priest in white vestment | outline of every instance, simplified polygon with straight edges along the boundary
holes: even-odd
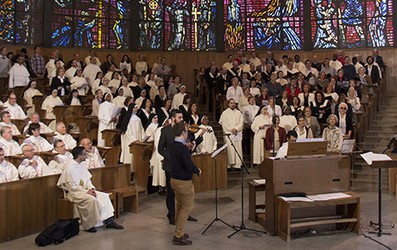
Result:
[[[261,164],[263,161],[265,157],[265,149],[264,140],[266,133],[267,128],[271,126],[272,122],[272,118],[269,115],[267,106],[263,106],[259,115],[255,117],[251,125],[251,128],[254,133],[253,144],[253,164]]]
[[[11,117],[11,119],[26,119],[27,117],[25,113],[21,107],[16,103],[16,95],[13,93],[12,92],[9,96],[8,100],[3,104],[3,108],[4,108],[10,113]]]
[[[13,136],[11,128],[6,126],[4,126],[0,128],[0,137],[1,135],[0,142],[0,147],[4,150],[5,156],[17,155],[22,153],[21,148],[17,142],[12,139]]]
[[[80,218],[82,229],[95,234],[96,230],[95,227],[105,224],[106,228],[123,229],[123,227],[114,222],[114,209],[110,199],[109,194],[97,191],[91,181],[91,174],[82,163],[86,160],[86,153],[84,147],[77,147],[72,150],[72,154],[74,159],[69,161],[64,171],[61,175],[58,181],[57,186],[65,192],[65,198],[74,203],[75,209],[75,217]]]
[[[98,117],[99,123],[98,128],[97,141],[98,141],[97,145],[102,147],[105,146],[105,142],[102,136],[102,131],[106,129],[115,129],[116,125],[117,117],[116,110],[121,108],[116,107],[116,105],[111,102],[112,100],[111,94],[107,93],[104,95],[104,99],[103,101],[99,106],[98,113]]]
[[[4,126],[7,126],[11,128],[13,136],[21,134],[16,125],[11,122],[11,116],[9,112],[7,111],[2,111],[0,114],[0,128]]]
[[[70,134],[66,133],[67,132],[65,124],[62,122],[58,122],[56,125],[56,130],[54,138],[54,140],[57,139],[62,140],[65,144],[66,150],[71,150],[77,146],[77,142],[76,141]]]
[[[88,83],[91,85],[92,83],[95,79],[98,72],[102,71],[98,65],[96,64],[97,60],[97,58],[95,57],[91,57],[90,62],[90,64],[86,64],[88,65],[84,68],[83,75]]]
[[[40,130],[40,125],[38,123],[34,123],[30,124],[26,134],[30,136],[26,138],[22,144],[23,147],[26,143],[32,145],[36,152],[45,152],[52,151],[53,149],[53,145],[48,142],[45,138],[40,135],[41,131]]]
[[[43,176],[43,169],[48,167],[41,157],[35,155],[35,151],[33,146],[29,144],[25,144],[27,145],[22,146],[23,155],[26,157],[21,163],[18,168],[18,170],[19,174],[22,179],[27,179],[39,177]]]
[[[179,88],[179,93],[175,94],[172,99],[172,105],[171,109],[179,109],[179,106],[183,104],[183,100],[185,95],[186,95],[186,87],[185,85],[181,85]]]
[[[88,169],[96,168],[100,168],[105,167],[105,164],[98,149],[94,146],[92,144],[91,140],[87,138],[83,138],[80,143],[85,149],[86,151],[86,157],[85,164]]]
[[[27,69],[23,64],[25,60],[24,56],[20,55],[17,60],[17,61],[18,62],[13,65],[8,73],[9,75],[9,88],[12,89],[15,87],[20,86],[27,86],[29,83],[30,79],[30,75]]]
[[[40,117],[38,113],[32,113],[30,116],[30,120],[28,122],[25,126],[23,130],[23,133],[26,133],[31,123],[36,123],[40,125],[40,132],[44,134],[51,133],[55,132],[45,124],[44,123],[40,121]]]
[[[201,124],[199,127],[200,129],[195,135],[196,138],[200,136],[201,135],[203,139],[203,141],[197,146],[195,150],[197,154],[205,154],[214,152],[217,148],[217,139],[215,135],[215,133],[213,129],[209,124],[209,119],[208,117],[204,115],[201,119]]]
[[[125,133],[122,137],[122,151],[120,161],[124,163],[125,164],[129,164],[133,162],[133,159],[132,161],[133,156],[130,152],[130,144],[136,141],[142,141],[145,135],[145,132],[142,125],[141,120],[137,115],[138,110],[138,106],[135,104],[133,108],[133,111],[127,127],[127,129]]]
[[[73,159],[73,157],[71,153],[66,150],[66,148],[65,144],[62,140],[58,139],[56,139],[54,143],[54,148],[53,153],[55,153],[58,155],[55,155],[53,160],[50,161],[47,167],[43,168],[43,174],[44,176],[49,175],[53,175],[62,173],[65,168],[67,162]]]
[[[5,160],[5,154],[4,150],[0,147],[0,183],[4,183],[14,181],[19,180],[18,170],[17,169],[14,165],[9,162]]]
[[[228,100],[228,107],[221,115],[219,122],[222,127],[224,135],[224,142],[228,145],[227,149],[228,161],[228,168],[231,169],[231,168],[236,169],[241,169],[242,163],[234,148],[231,144],[231,140],[232,141],[238,153],[242,158],[242,133],[244,125],[244,121],[243,116],[240,111],[236,109],[236,104],[233,98]]]

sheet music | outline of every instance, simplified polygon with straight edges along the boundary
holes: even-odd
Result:
[[[284,201],[291,202],[314,202],[314,201],[306,197],[286,197],[280,196],[278,197],[284,200]]]
[[[242,132],[237,132],[237,133],[236,135],[232,134],[229,136],[231,141],[242,141],[243,137],[243,136]]]
[[[355,144],[355,140],[353,139],[349,139],[351,140],[344,140],[342,143],[342,147],[341,152],[346,154],[349,153],[353,152],[353,151]]]
[[[266,179],[257,179],[252,181],[255,182],[253,183],[260,185],[266,184]]]
[[[323,194],[313,195],[309,195],[306,197],[314,201],[323,201],[335,199],[347,198],[352,197],[349,195],[341,192],[337,192],[335,193]]]
[[[384,154],[376,154],[372,152],[366,152],[368,153],[360,154],[360,155],[366,162],[368,165],[372,165],[373,161],[382,161],[393,160],[390,157]]]
[[[223,146],[216,150],[211,154],[211,158],[214,158],[227,147],[227,144],[224,144]]]
[[[322,142],[326,140],[323,138],[310,138],[312,139],[308,138],[300,138],[302,139],[297,139],[296,142]]]

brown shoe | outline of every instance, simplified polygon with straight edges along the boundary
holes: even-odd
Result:
[[[184,234],[183,237],[183,238],[188,239],[189,237],[189,235],[188,234]]]
[[[175,235],[173,238],[173,241],[172,241],[174,245],[192,245],[192,241],[189,240],[184,237],[184,236],[180,238],[177,238]]]

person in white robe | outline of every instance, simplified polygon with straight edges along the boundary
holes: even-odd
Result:
[[[241,110],[243,115],[244,120],[244,124],[249,127],[252,123],[260,108],[256,105],[255,98],[251,96],[248,99],[248,101],[249,105],[245,105]]]
[[[274,117],[272,116],[277,116],[281,117],[282,115],[282,110],[280,106],[275,103],[275,98],[273,97],[269,97],[268,101],[269,103],[267,107],[268,107],[269,116]]]
[[[43,95],[37,88],[37,82],[33,80],[29,82],[29,83],[26,90],[25,90],[23,94],[23,98],[25,101],[27,106],[32,106],[26,112],[28,116],[35,112],[35,106],[33,103],[33,97],[36,96],[43,96]]]
[[[261,164],[263,161],[265,157],[265,144],[264,139],[266,135],[266,129],[272,125],[272,119],[269,115],[268,108],[269,107],[265,106],[264,107],[263,106],[259,115],[255,117],[251,125],[251,128],[254,133],[253,144],[253,164]]]
[[[117,92],[118,95],[114,98],[113,99],[112,103],[113,102],[114,105],[120,108],[123,108],[124,107],[124,103],[126,98],[124,95],[124,90],[121,88],[119,88]]]
[[[65,75],[67,77],[70,82],[71,80],[74,76],[76,72],[76,70],[79,68],[83,68],[80,66],[79,65],[77,60],[73,60],[72,62],[72,66],[68,69],[66,70]]]
[[[157,129],[159,124],[158,123],[158,116],[155,114],[150,114],[149,119],[151,122],[147,128],[146,129],[145,134],[144,141],[149,142],[155,141],[154,140],[154,135]]]
[[[83,75],[88,83],[91,85],[93,81],[94,81],[96,77],[98,72],[102,71],[98,65],[96,64],[97,62],[97,58],[95,57],[91,57],[90,60],[90,64],[86,64],[88,65],[84,68]]]
[[[10,127],[12,131],[12,135],[19,135],[21,134],[19,130],[16,125],[11,122],[11,116],[9,112],[7,111],[2,111],[0,114],[0,128],[4,126],[6,126]]]
[[[101,103],[103,98],[103,94],[102,90],[98,89],[95,92],[95,96],[93,100],[92,101],[92,111],[91,115],[94,116],[98,116],[98,112],[100,103]]]
[[[241,169],[241,165],[242,163],[240,159],[237,154],[238,152],[242,157],[242,132],[244,125],[244,121],[243,116],[240,111],[236,109],[236,104],[233,98],[228,100],[228,108],[222,113],[220,118],[219,123],[222,127],[224,135],[224,142],[228,145],[227,149],[228,161],[228,168],[231,169],[231,168],[236,169]],[[236,152],[233,146],[231,144],[231,140],[237,150]]]
[[[289,131],[296,127],[297,123],[296,117],[292,115],[291,114],[291,110],[289,106],[285,106],[283,112],[284,110],[284,116],[283,114],[280,118],[280,122],[279,126],[284,128],[287,133]]]
[[[227,90],[226,94],[226,98],[227,100],[234,99],[235,103],[238,104],[240,100],[244,95],[243,93],[243,89],[239,86],[239,81],[237,77],[233,77],[231,81],[232,85]]]
[[[105,164],[98,149],[94,146],[92,144],[91,140],[87,138],[83,138],[80,143],[80,145],[84,147],[86,151],[87,156],[85,162],[84,161],[85,164],[88,169],[99,168],[105,167]]]
[[[90,86],[87,82],[86,78],[83,77],[83,72],[79,67],[73,77],[70,81],[71,82],[71,86],[70,86],[72,90],[77,90],[79,94],[79,95],[83,96],[87,94],[89,90],[89,86]]]
[[[58,90],[57,89],[53,89],[50,95],[45,98],[41,106],[41,109],[46,111],[46,119],[55,119],[49,125],[49,127],[53,130],[55,130],[55,120],[56,118],[53,109],[56,106],[60,106],[64,105],[63,101],[61,99],[57,94],[58,94]]]
[[[92,57],[96,58],[96,65],[100,67],[101,66],[101,62],[99,58],[97,58],[97,55],[95,51],[93,50],[95,49],[90,49],[89,51],[89,55],[84,58],[84,62],[86,66],[87,65],[91,63],[91,59]]]
[[[85,166],[81,163],[85,161],[86,157],[86,153],[83,147],[77,147],[72,150],[73,160],[68,161],[67,166],[61,175],[58,181],[57,186],[63,190],[66,198],[75,205],[74,217],[80,218],[82,229],[92,233],[98,231],[94,228],[105,224],[106,228],[123,229],[123,227],[114,222],[114,209],[110,199],[109,194],[97,191],[91,181],[91,175]]]
[[[97,90],[101,90],[103,93],[104,96],[107,92],[108,93],[112,94],[112,92],[108,86],[110,80],[108,78],[104,77],[102,80],[102,85],[100,85],[97,89]],[[112,97],[113,99],[113,96]]]
[[[111,79],[108,86],[111,90],[113,95],[114,94],[115,94],[118,89],[119,89],[121,82],[121,78],[119,72],[113,72]],[[108,77],[106,76],[105,76],[106,78]]]
[[[58,68],[62,68],[64,67],[64,63],[60,60],[59,60],[57,55],[53,54],[53,58],[52,58],[47,62],[46,67],[45,65],[48,74],[47,76],[49,80],[50,84],[51,83],[53,78],[57,75],[56,72]]]
[[[21,107],[16,102],[16,95],[13,93],[12,92],[9,96],[8,100],[4,103],[2,107],[6,109],[10,114],[11,115],[11,119],[26,119],[27,117],[25,113]]]
[[[27,144],[23,146],[22,145],[22,149],[24,157],[26,157],[21,163],[18,168],[19,176],[20,174],[21,179],[27,179],[39,177],[43,176],[43,169],[47,167],[48,167],[41,157],[35,155],[35,151],[32,145]]]
[[[127,129],[122,139],[122,151],[120,159],[120,161],[124,163],[125,164],[129,164],[133,162],[133,156],[130,152],[130,147],[129,149],[130,144],[136,141],[142,141],[145,135],[144,132],[145,132],[142,125],[141,120],[137,115],[138,110],[139,110],[137,105],[135,104],[133,107],[133,111],[130,119],[128,125]]]
[[[67,151],[65,144],[62,140],[58,139],[55,139],[54,144],[54,148],[53,153],[54,153],[58,154],[54,156],[53,160],[51,160],[47,166],[43,168],[43,175],[45,176],[49,175],[53,175],[62,173],[65,168],[67,162],[73,159],[73,157],[71,153]]]
[[[140,93],[140,96],[135,100],[135,104],[139,107],[140,107],[142,103],[146,98],[147,100],[147,93],[146,89],[142,89]]]
[[[0,147],[4,150],[5,156],[7,156],[18,155],[22,153],[21,148],[17,142],[12,139],[13,136],[11,128],[7,126],[4,126],[0,128],[0,137],[1,135],[0,142]]]
[[[203,141],[196,147],[195,152],[198,154],[206,154],[214,152],[217,148],[217,139],[215,135],[215,133],[213,129],[209,124],[209,118],[205,115],[201,117],[201,125],[199,126],[200,130],[196,133],[195,134],[195,138],[197,138],[201,135],[203,139]]]
[[[120,89],[123,89],[123,96],[126,97],[130,96],[133,97],[133,93],[130,87],[128,87],[128,83],[129,83],[127,78],[124,77],[121,82],[122,84],[122,86],[120,86]]]
[[[161,129],[169,125],[169,119],[164,119],[163,123],[162,121],[162,126],[157,128],[154,134],[154,143],[153,152],[152,156],[150,160],[150,165],[152,169],[152,185],[154,186],[158,186],[162,188],[166,187],[166,177],[164,169],[162,168],[163,164],[163,161],[164,157],[158,153],[158,146],[161,134]]]
[[[62,122],[58,122],[56,125],[56,129],[54,137],[54,140],[59,139],[57,140],[62,140],[65,144],[66,150],[71,150],[78,145],[76,141],[71,135],[67,133],[67,130],[65,124]]]
[[[95,79],[90,85],[92,93],[93,94],[95,95],[95,93],[98,88],[102,83],[102,81],[104,76],[102,71],[101,71],[99,72],[98,72]]]
[[[289,143],[295,143],[298,137],[296,131],[289,131],[287,134],[287,139],[288,141],[284,143],[283,144],[279,149],[277,153],[276,158],[280,158],[281,159],[286,157],[287,156]]]
[[[19,178],[18,169],[11,163],[5,160],[5,154],[4,150],[0,147],[0,183],[4,183],[14,181],[19,180]]]
[[[99,105],[98,114],[98,119],[99,121],[97,139],[97,145],[102,147],[105,146],[105,142],[102,136],[102,131],[106,129],[115,129],[116,124],[117,120],[117,114],[118,116],[117,109],[122,110],[110,101],[112,101],[111,94],[107,93],[104,96],[103,102]]]
[[[38,123],[40,126],[40,132],[44,134],[51,133],[55,132],[45,124],[44,123],[40,121],[40,117],[38,113],[32,113],[28,122],[25,126],[23,130],[23,133],[26,133],[30,125],[30,124],[34,123]]]
[[[25,60],[24,56],[20,55],[17,60],[17,64],[16,62],[11,68],[8,73],[9,75],[9,88],[12,89],[18,86],[27,86],[30,80],[30,75],[27,69],[23,64]]]
[[[22,146],[22,147],[27,144],[32,145],[35,151],[38,152],[43,152],[52,151],[53,149],[53,145],[52,145],[44,138],[40,135],[41,131],[40,129],[40,125],[37,123],[33,123],[31,124],[30,124],[28,129],[27,132],[28,137],[23,141]]]
[[[186,87],[185,85],[181,85],[179,88],[179,93],[175,94],[173,97],[172,101],[172,105],[171,109],[178,109],[181,104],[182,106],[184,97],[186,94]]]

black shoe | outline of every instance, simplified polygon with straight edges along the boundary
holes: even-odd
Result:
[[[183,237],[183,238],[188,239],[190,236],[188,234],[184,234]]]
[[[175,225],[175,220],[170,218],[168,219],[169,221],[170,226],[171,225]]]
[[[173,238],[173,241],[172,241],[174,245],[192,245],[192,241],[189,240],[183,237],[179,238],[178,239],[175,235]]]
[[[158,192],[159,195],[165,197],[166,195],[166,190],[164,189],[160,190]]]
[[[125,228],[124,227],[120,225],[115,222],[113,222],[111,223],[106,225],[106,228],[113,229],[121,230]]]
[[[188,217],[188,221],[195,222],[199,221],[198,220],[190,215]]]
[[[234,168],[234,171],[241,172],[242,171],[241,168]]]
[[[97,231],[95,227],[93,227],[84,231],[91,233],[96,233]]]
[[[227,168],[227,172],[232,172],[234,170],[231,168]]]

